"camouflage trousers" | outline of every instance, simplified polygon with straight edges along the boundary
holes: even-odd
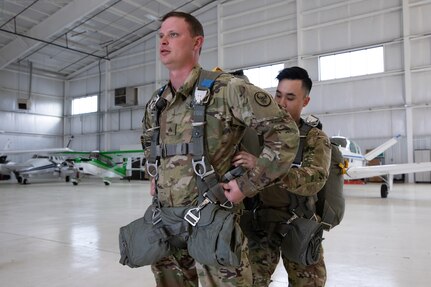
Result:
[[[199,280],[202,287],[210,287],[221,286],[232,287],[236,286],[241,287],[247,287],[252,286],[252,276],[251,269],[248,258],[248,252],[247,239],[243,236],[243,241],[241,255],[241,265],[238,267],[219,267],[203,265],[197,262],[188,254],[187,249],[174,249],[173,254],[164,258],[151,266],[152,271],[155,277],[156,283],[158,287],[195,287],[199,286]]]
[[[323,248],[321,244],[320,249],[320,257],[318,262],[313,265],[306,266],[293,262],[281,255],[281,252],[280,248],[268,244],[267,237],[262,237],[259,243],[249,239],[249,258],[252,269],[253,277],[253,287],[258,286],[267,287],[271,282],[271,277],[275,270],[281,256],[283,261],[283,264],[288,274],[289,287],[321,287],[325,286],[326,278],[326,267],[324,261]]]

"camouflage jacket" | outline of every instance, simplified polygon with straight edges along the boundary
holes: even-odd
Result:
[[[297,127],[290,115],[281,110],[268,93],[253,85],[247,83],[228,74],[223,74],[218,77],[213,86],[211,96],[206,108],[205,143],[209,159],[216,173],[221,176],[231,168],[231,161],[236,151],[246,127],[250,126],[264,137],[264,146],[263,151],[258,159],[256,168],[249,171],[237,179],[240,188],[246,196],[252,196],[261,190],[267,185],[285,175],[285,171],[289,169],[297,151],[299,136]],[[194,88],[197,82],[201,68],[198,64],[191,72],[182,87],[173,94],[169,84],[161,96],[169,101],[160,118],[160,143],[171,144],[190,142],[191,138],[193,110],[191,103]],[[158,170],[157,191],[160,202],[167,206],[182,206],[195,204],[198,196],[195,178],[191,162],[191,155],[176,155],[169,157],[161,158]],[[144,121],[144,141],[148,141],[151,137],[152,120],[150,106],[157,93],[156,91],[147,105]],[[146,149],[146,157],[150,149]]]
[[[289,169],[286,176],[282,179],[282,183],[266,189],[260,193],[260,199],[265,206],[278,207],[285,207],[289,202],[288,196],[286,196],[286,190],[298,195],[305,196],[310,196],[314,195],[323,188],[328,177],[331,158],[331,147],[330,140],[322,130],[314,127],[308,133],[304,142],[302,162],[301,167]]]

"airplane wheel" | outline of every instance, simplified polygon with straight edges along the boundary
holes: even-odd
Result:
[[[22,184],[22,178],[23,177],[19,176],[17,178],[18,183]]]
[[[109,186],[110,184],[110,182],[106,181],[104,181],[105,186]]]
[[[70,177],[68,176],[65,177],[65,182],[70,182]]]
[[[72,182],[74,186],[77,186],[78,184],[78,182],[74,181]]]
[[[388,194],[388,186],[386,184],[382,184],[381,187],[381,198],[387,198]]]
[[[22,178],[22,184],[24,184],[24,185],[28,183],[28,180],[24,178],[23,180]]]

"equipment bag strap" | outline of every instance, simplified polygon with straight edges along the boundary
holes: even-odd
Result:
[[[305,146],[305,142],[308,133],[313,127],[309,125],[301,118],[300,121],[300,125],[299,129],[300,135],[300,139],[297,153],[293,162],[292,166],[295,167],[301,167],[302,163],[304,146]]]

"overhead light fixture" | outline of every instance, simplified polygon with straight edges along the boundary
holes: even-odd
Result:
[[[157,17],[151,14],[147,14],[144,16],[150,20],[155,21],[160,21],[159,17]]]

